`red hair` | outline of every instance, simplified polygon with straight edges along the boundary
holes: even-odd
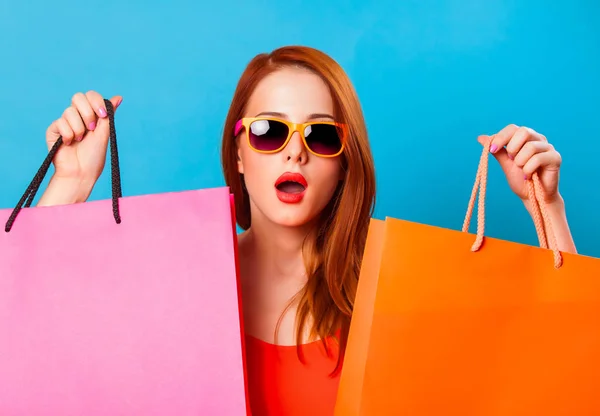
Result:
[[[307,69],[320,76],[330,88],[335,107],[334,118],[348,126],[345,148],[341,157],[344,170],[344,178],[329,204],[321,214],[315,240],[305,242],[304,258],[308,279],[306,284],[295,299],[297,303],[297,340],[300,345],[306,324],[311,320],[310,334],[325,340],[340,331],[340,350],[335,371],[339,371],[347,342],[348,332],[353,309],[361,263],[369,224],[375,201],[375,180],[374,165],[363,115],[359,100],[350,80],[339,64],[325,53],[309,47],[288,46],[277,49],[270,53],[259,54],[250,61],[238,82],[225,123],[222,144],[222,165],[226,183],[234,194],[237,224],[246,231],[251,225],[251,218],[249,196],[243,184],[244,178],[238,171],[237,160],[237,145],[234,135],[234,125],[244,115],[247,102],[257,85],[266,75],[285,67],[299,67]]]

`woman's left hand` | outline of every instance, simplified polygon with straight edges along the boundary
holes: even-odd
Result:
[[[544,193],[548,216],[556,239],[557,247],[560,251],[578,253],[567,221],[564,202],[558,190],[559,174],[562,160],[560,155],[543,135],[527,127],[521,127],[511,124],[495,134],[491,143],[490,151],[498,161],[506,176],[510,187],[521,199],[528,211],[532,214],[532,205],[528,198],[528,189],[526,179],[530,179],[534,172],[538,173]],[[479,142],[483,144],[487,143],[491,137],[483,135],[478,138]]]
[[[545,136],[527,127],[511,124],[495,134],[489,150],[498,161],[505,174],[511,190],[527,204],[528,200],[528,192],[526,180],[531,178],[533,173],[537,171],[543,188],[547,205],[561,200],[558,188],[560,166],[562,162],[561,156],[548,141]],[[486,143],[490,136],[482,135],[478,139],[481,144]]]

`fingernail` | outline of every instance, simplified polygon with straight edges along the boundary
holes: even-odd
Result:
[[[75,139],[78,141],[82,141],[83,140],[83,136],[79,136]]]
[[[527,180],[528,180],[528,176],[526,175],[524,175],[524,179]]]
[[[509,153],[508,156],[508,157],[510,160],[514,160],[514,156]]]
[[[98,110],[100,117],[106,117],[107,114],[105,109],[101,107],[101,108],[98,109]]]
[[[493,153],[498,149],[498,146],[496,144],[492,144],[490,148],[490,152]]]
[[[118,100],[115,107],[119,107],[122,101],[122,98]]]
[[[96,123],[94,122],[90,122],[88,126],[89,130],[94,130],[96,126]]]

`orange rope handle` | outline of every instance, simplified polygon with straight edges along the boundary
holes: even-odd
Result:
[[[472,248],[473,251],[477,251],[481,246],[483,242],[485,223],[485,197],[487,186],[487,180],[488,158],[489,150],[491,143],[491,139],[484,147],[480,160],[477,172],[474,186],[472,192],[462,230],[464,232],[468,232],[470,225],[472,214],[477,196],[477,192],[479,191],[477,224],[477,236]]]
[[[532,216],[540,245],[543,248],[549,248],[553,251],[554,265],[558,269],[562,264],[562,258],[545,204],[545,197],[542,185],[537,172],[532,175],[532,179],[527,180],[528,195],[532,208]],[[463,232],[468,232],[478,191],[479,191],[477,225],[477,229],[476,238],[471,248],[472,251],[478,251],[483,243],[485,227],[485,200],[487,184],[489,151],[492,142],[495,136],[491,136],[484,146],[476,175],[475,183],[472,191],[462,229]]]
[[[548,249],[548,244],[547,237],[544,225],[540,206],[537,200],[535,189],[531,181],[527,181],[528,198],[531,204],[532,214],[533,219],[540,246],[540,247]]]
[[[547,208],[545,202],[545,195],[541,181],[537,172],[533,173],[532,181],[529,179],[529,186],[533,188],[536,195],[536,201],[538,202],[543,220],[546,225],[548,240],[547,240],[549,248],[553,251],[555,268],[560,268],[562,264],[562,256],[558,248],[558,245],[550,217],[547,211]]]

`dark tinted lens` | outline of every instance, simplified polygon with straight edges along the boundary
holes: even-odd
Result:
[[[269,120],[258,120],[251,123],[249,137],[251,146],[258,150],[265,151],[272,151],[281,147],[287,138],[288,134],[288,127],[281,122]]]
[[[342,144],[339,132],[337,126],[326,124],[313,124],[305,127],[305,136],[308,147],[314,152],[323,155],[331,155],[336,154],[340,151]]]

